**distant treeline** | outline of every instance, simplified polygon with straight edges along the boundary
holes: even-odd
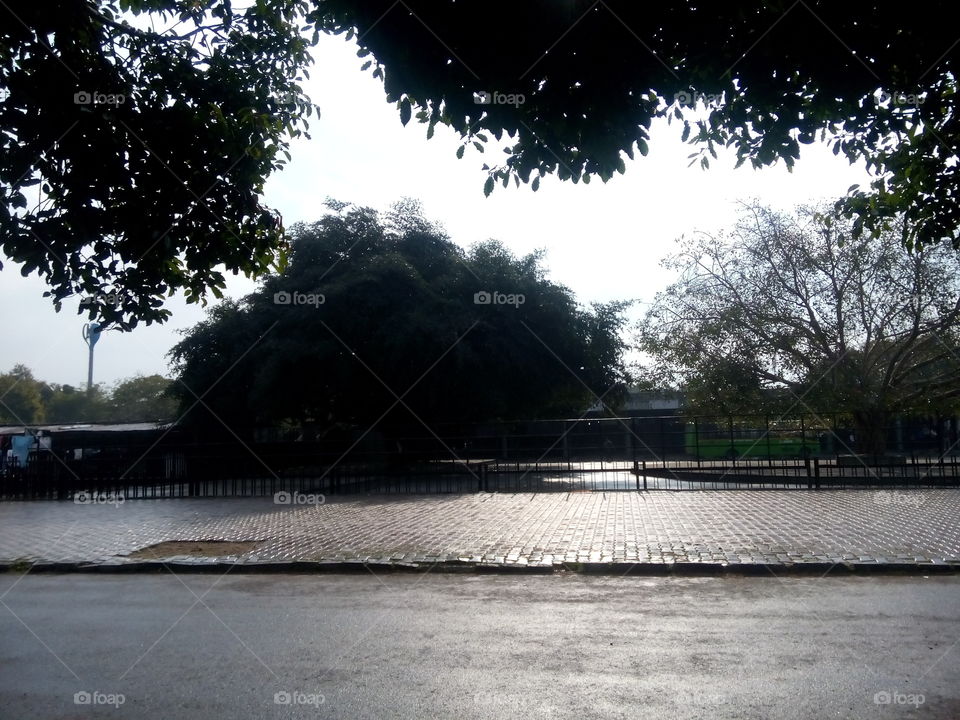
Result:
[[[136,376],[119,381],[109,389],[100,384],[94,385],[88,393],[85,388],[64,384],[47,383],[34,377],[32,370],[19,363],[8,372],[0,374],[0,424],[9,425],[48,423],[169,421],[175,419],[177,403],[167,392],[172,381],[159,375]]]

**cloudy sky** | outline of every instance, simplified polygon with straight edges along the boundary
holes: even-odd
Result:
[[[653,126],[649,155],[627,163],[627,172],[605,184],[596,181],[587,186],[546,178],[536,194],[526,186],[496,189],[488,199],[483,196],[483,162],[501,151],[491,144],[484,155],[469,149],[462,160],[456,160],[457,136],[439,126],[433,139],[426,141],[426,125],[401,125],[396,107],[386,103],[380,81],[361,71],[355,45],[340,38],[322,38],[306,89],[323,114],[310,122],[311,139],[293,144],[291,164],[267,183],[266,202],[281,211],[286,224],[320,217],[326,196],[383,209],[404,195],[421,199],[429,217],[443,223],[454,241],[464,246],[488,238],[498,238],[519,254],[544,247],[551,278],[570,287],[582,302],[632,299],[647,302],[672,279],[657,264],[681,234],[727,228],[735,217],[738,201],[755,198],[781,208],[843,194],[851,184],[866,182],[865,170],[833,155],[826,146],[804,146],[801,160],[790,174],[782,165],[756,172],[746,166],[733,171],[733,156],[721,154],[708,171],[686,165],[693,148],[680,142],[680,126],[663,123]],[[83,384],[86,378],[86,349],[80,334],[85,319],[77,314],[78,302],[66,303],[59,314],[42,294],[46,287],[38,277],[23,278],[14,264],[6,263],[0,275],[0,372],[22,362],[48,382]],[[130,333],[106,332],[97,347],[95,381],[109,384],[134,374],[170,373],[166,353],[184,330],[202,318],[204,310],[175,297],[168,303],[174,317],[162,326],[141,327]],[[250,292],[256,285],[240,276],[230,281],[227,293],[238,298]]]

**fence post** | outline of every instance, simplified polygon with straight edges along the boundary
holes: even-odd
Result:
[[[806,448],[805,421],[805,415],[801,413],[801,452],[805,454]]]
[[[667,454],[666,451],[666,444],[664,426],[664,418],[661,416],[659,419],[660,432],[661,444],[661,460],[665,462]]]
[[[643,481],[643,489],[647,491],[647,483],[646,464],[646,460],[642,461]]]
[[[694,427],[695,447],[697,462],[698,470],[701,466],[701,457],[699,441],[699,420],[696,416],[694,419]]]
[[[772,467],[773,463],[772,462],[771,441],[770,436],[770,425],[769,414],[765,414],[765,432],[767,449],[768,467]]]
[[[636,418],[631,416],[629,425],[630,433],[629,442],[630,446],[631,456],[637,491],[640,491],[640,483],[639,464],[637,456],[637,449],[635,440],[636,432]]]
[[[820,462],[818,457],[814,457],[813,461],[814,465],[814,469],[815,485],[816,489],[820,490]]]
[[[736,450],[733,427],[732,415],[728,417],[728,428],[730,444],[730,455],[735,464],[736,454]]]
[[[568,427],[569,421],[563,421],[561,431],[563,458],[569,462],[570,458],[568,440],[569,436]]]
[[[195,497],[200,495],[200,486],[198,478],[201,472],[201,467],[205,472],[207,464],[206,458],[201,455],[203,447],[199,445],[199,440],[195,440],[195,444],[192,449],[192,456],[190,464],[192,468],[188,467],[188,497]],[[199,459],[201,462],[194,462]]]

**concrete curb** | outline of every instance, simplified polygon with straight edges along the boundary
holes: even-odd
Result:
[[[767,564],[761,563],[737,563],[731,564],[692,562],[658,563],[601,562],[591,563],[558,563],[545,565],[482,563],[468,561],[410,562],[365,562],[357,561],[340,561],[219,562],[215,561],[193,562],[174,561],[96,562],[52,562],[36,561],[0,562],[0,573],[93,573],[122,574],[162,572],[224,574],[228,572],[248,573],[415,573],[529,575],[579,574],[605,576],[674,576],[689,577],[802,575],[807,576],[847,576],[960,574],[960,563],[845,563],[835,564],[823,562]]]

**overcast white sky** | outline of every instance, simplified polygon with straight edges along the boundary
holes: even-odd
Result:
[[[653,126],[649,155],[627,163],[627,172],[604,185],[596,180],[587,186],[545,178],[536,194],[528,186],[497,188],[489,198],[484,198],[482,162],[502,152],[493,144],[483,155],[470,148],[462,160],[456,160],[457,137],[440,126],[431,141],[426,141],[426,126],[414,122],[403,128],[396,107],[386,102],[380,81],[361,71],[355,45],[340,38],[321,38],[306,91],[321,108],[323,117],[311,120],[311,140],[294,143],[291,164],[267,183],[266,202],[281,211],[286,224],[321,217],[326,196],[383,209],[404,195],[423,201],[428,216],[443,223],[454,241],[464,246],[488,238],[498,238],[519,254],[544,247],[551,278],[570,287],[581,302],[635,299],[647,302],[672,279],[657,265],[679,235],[697,230],[716,231],[732,224],[738,200],[755,198],[784,209],[816,199],[840,197],[851,184],[867,181],[865,170],[833,155],[824,145],[803,146],[801,160],[790,174],[782,165],[757,172],[745,166],[733,171],[733,156],[721,154],[708,171],[686,165],[693,148],[680,142],[680,126],[663,123]],[[0,277],[0,373],[21,362],[30,367],[39,379],[81,385],[86,380],[86,348],[80,335],[85,318],[77,315],[78,299],[57,313],[42,293],[46,287],[38,277],[23,278],[15,265],[6,262]],[[137,374],[170,373],[166,353],[179,338],[178,329],[188,328],[203,317],[203,310],[174,297],[169,304],[174,317],[162,326],[140,327],[130,333],[106,332],[97,347],[95,381],[108,383]],[[256,286],[242,277],[230,280],[227,293],[240,298]]]

